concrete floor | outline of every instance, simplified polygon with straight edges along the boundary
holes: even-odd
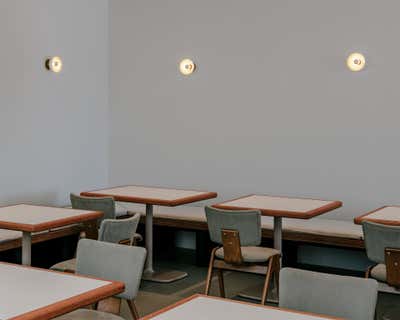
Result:
[[[165,260],[156,261],[157,268],[162,268],[186,271],[190,275],[186,278],[169,284],[163,284],[145,281],[142,282],[139,294],[136,300],[136,304],[139,311],[140,317],[149,314],[182,299],[197,293],[203,293],[204,289],[207,270],[207,267],[197,267],[194,263],[193,257],[189,254],[179,254],[177,258],[172,261]],[[262,276],[239,273],[230,272],[225,275],[226,295],[230,298],[244,300],[237,295],[241,292],[252,291],[263,283],[264,279]],[[390,314],[390,320],[400,320],[400,295],[384,294],[380,294],[377,307],[377,319],[381,320],[385,319],[384,314]],[[122,311],[121,315],[126,319],[131,319],[126,302],[122,307]],[[214,279],[210,294],[218,296],[219,294],[217,281]],[[247,301],[257,303],[257,301],[247,300]]]

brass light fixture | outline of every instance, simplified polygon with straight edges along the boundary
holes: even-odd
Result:
[[[347,59],[347,65],[350,70],[356,72],[360,71],[365,67],[366,61],[364,55],[363,55],[360,53],[353,53],[349,55]]]
[[[58,73],[62,71],[63,63],[61,58],[57,56],[56,56],[46,59],[45,65],[48,70],[54,72],[54,73]]]
[[[196,67],[195,63],[190,59],[186,58],[182,60],[179,65],[179,69],[181,73],[182,74],[186,76],[190,75],[195,71]]]

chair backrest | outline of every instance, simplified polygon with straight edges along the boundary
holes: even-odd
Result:
[[[216,209],[211,207],[205,207],[206,216],[207,220],[210,237],[212,241],[219,244],[223,244],[221,233],[222,229],[233,230],[237,230],[239,234],[241,246],[255,246],[260,245],[262,236],[261,231],[261,212],[252,210],[237,211]]]
[[[334,275],[288,268],[283,268],[280,273],[279,304],[280,307],[330,316],[352,320],[374,320],[378,285],[377,280]]]
[[[70,197],[72,208],[76,209],[87,210],[91,210],[103,212],[103,217],[98,220],[98,225],[100,225],[101,221],[105,219],[116,219],[115,206],[115,200],[111,197],[87,197],[81,196],[71,193]]]
[[[375,262],[380,263],[385,263],[385,248],[400,248],[400,227],[383,225],[367,221],[364,221],[362,224],[367,255],[369,259]]]
[[[118,243],[123,240],[129,239],[132,245],[133,238],[138,226],[140,218],[140,214],[136,213],[134,216],[126,219],[104,219],[101,223],[100,227],[98,240],[113,243]]]
[[[77,253],[76,271],[78,274],[95,277],[107,280],[120,281],[125,284],[125,291],[116,296],[123,299],[131,300],[136,297],[142,277],[143,268],[146,257],[146,249],[139,247],[122,245],[87,239],[81,239],[78,244]]]

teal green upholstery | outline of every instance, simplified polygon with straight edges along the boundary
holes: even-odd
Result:
[[[120,281],[125,284],[125,291],[117,296],[123,299],[132,300],[136,297],[142,277],[143,268],[146,257],[146,249],[139,247],[129,246],[110,243],[87,239],[83,239],[78,242],[76,272],[78,274],[95,277],[108,280]]]
[[[111,197],[89,197],[79,196],[72,193],[70,195],[71,204],[73,209],[90,210],[103,212],[103,217],[98,220],[98,226],[100,226],[102,220],[107,219],[116,219],[115,204],[115,200]]]
[[[365,221],[362,224],[364,235],[366,250],[368,258],[374,262],[379,263],[385,263],[385,248],[400,248],[400,227],[395,226],[391,226]]]
[[[113,243],[118,243],[123,240],[129,239],[131,245],[133,241],[133,238],[137,236],[136,230],[140,219],[140,214],[137,213],[132,217],[125,219],[106,219],[101,222],[98,241],[101,241]],[[49,269],[62,272],[74,272],[76,269],[76,260],[75,258],[67,260],[57,263]]]
[[[377,280],[382,282],[386,282],[387,280],[387,274],[386,265],[384,264],[379,264],[377,265],[371,269],[370,273],[371,277]]]
[[[253,246],[249,246],[243,247],[242,245],[241,249],[243,261],[249,263],[255,263],[260,262],[258,263],[266,262],[273,256],[281,253],[280,252],[280,251],[270,248]],[[222,247],[218,249],[217,249],[215,253],[216,258],[224,259],[224,248]]]
[[[239,232],[241,246],[257,246],[261,244],[261,212],[252,210],[239,211],[223,210],[210,207],[205,207],[206,216],[211,240],[216,243],[222,244],[221,229],[236,230]]]
[[[104,219],[100,225],[99,236],[98,240],[113,243],[118,243],[122,240],[128,239],[132,242],[136,232],[137,227],[139,223],[140,218],[140,214],[138,213],[132,217],[125,219]]]
[[[288,268],[283,268],[280,273],[279,306],[284,308],[330,316],[351,320],[374,320],[375,312],[377,297],[378,284],[376,280],[372,279],[359,278],[320,273]]]

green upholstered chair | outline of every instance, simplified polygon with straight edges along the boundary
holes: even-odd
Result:
[[[302,270],[287,268],[283,268],[280,273],[280,282],[279,307],[330,316],[351,320],[373,320],[375,316],[375,309],[376,305],[378,284],[376,280],[320,273]]]
[[[137,227],[139,223],[140,218],[140,214],[138,213],[132,217],[125,219],[104,219],[101,223],[99,231],[98,240],[100,241],[121,244],[125,244],[132,245],[134,242],[134,238],[136,234]],[[63,261],[58,263],[49,268],[56,271],[74,273],[76,268],[76,258]]]
[[[270,283],[273,277],[277,288],[280,266],[280,252],[277,250],[260,246],[262,237],[261,224],[261,213],[258,211],[236,211],[216,209],[211,207],[206,207],[205,209],[209,232],[211,240],[219,245],[213,249],[211,255],[206,284],[205,295],[209,294],[213,273],[215,269],[218,275],[220,292],[221,296],[225,297],[225,292],[223,276],[223,272],[227,270],[250,273],[256,273],[266,276],[261,299],[261,303],[265,304]]]
[[[366,273],[366,278],[371,277],[379,281],[379,282],[388,283],[386,261],[388,252],[384,253],[389,249],[400,250],[400,227],[395,226],[391,226],[365,221],[362,224],[367,255],[369,259],[375,263],[375,265],[369,268]],[[392,271],[400,276],[400,264],[396,267],[395,265],[391,265]]]
[[[87,239],[81,239],[78,244],[76,270],[77,274],[94,277],[107,280],[120,281],[125,284],[125,291],[115,298],[126,300],[128,304],[134,320],[139,318],[134,302],[138,292],[142,276],[143,268],[146,257],[146,250],[141,247],[128,246]],[[85,319],[86,320],[122,320],[124,319],[114,314],[102,312],[98,310],[79,309],[57,318],[59,320]]]

